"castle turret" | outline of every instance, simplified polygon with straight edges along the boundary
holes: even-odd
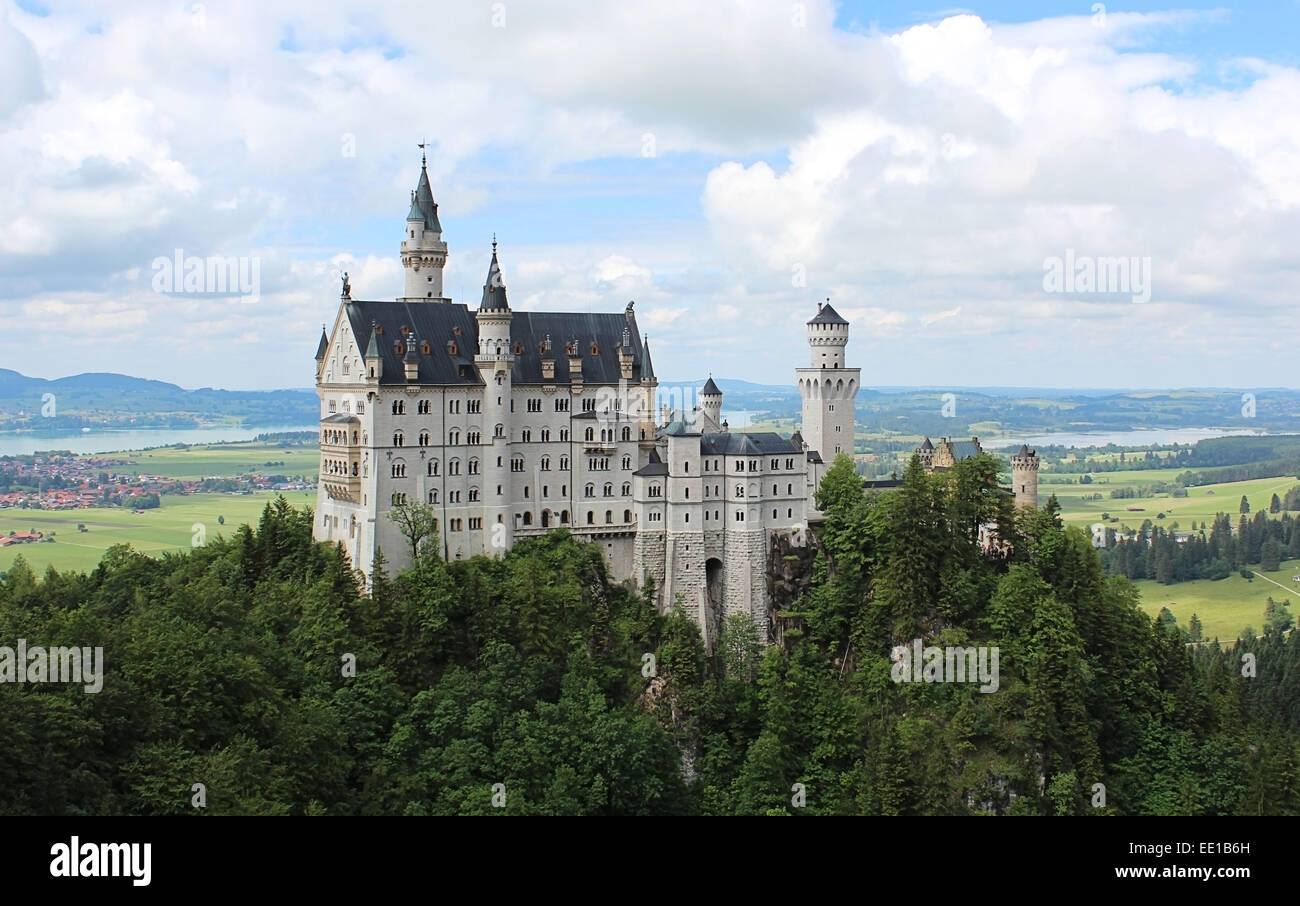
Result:
[[[512,545],[514,527],[510,504],[513,498],[511,459],[511,374],[515,358],[510,335],[512,317],[494,239],[492,257],[477,316],[479,349],[474,361],[484,386],[482,406],[482,442],[490,448],[482,455],[484,482],[483,519],[484,547],[491,555],[503,555]]]
[[[316,354],[316,381],[320,381],[323,370],[329,343],[324,324],[322,327],[322,332],[318,347]]]
[[[380,352],[379,329],[377,324],[372,321],[372,330],[364,356],[367,381],[372,385],[377,387],[382,376],[382,357]]]
[[[817,451],[825,462],[830,463],[839,452],[853,454],[855,421],[854,414],[855,400],[860,384],[860,368],[844,368],[845,350],[848,341],[849,323],[828,304],[819,303],[817,314],[806,323],[810,351],[811,367],[796,369],[797,385],[803,401],[801,432],[810,449]]]
[[[441,240],[441,227],[426,168],[426,162],[422,157],[422,167],[416,189],[412,192],[404,239],[401,245],[401,257],[405,275],[405,290],[402,301],[443,301],[443,271],[447,258],[447,244]]]
[[[1038,502],[1037,486],[1038,482],[1039,457],[1023,443],[1020,451],[1011,457],[1012,481],[1016,506],[1020,508],[1037,508]]]
[[[700,394],[700,406],[703,422],[700,427],[703,432],[717,432],[721,430],[721,423],[722,393],[710,375]]]
[[[935,451],[932,443],[929,437],[927,436],[916,452],[920,458],[922,466],[928,471],[933,468]]]

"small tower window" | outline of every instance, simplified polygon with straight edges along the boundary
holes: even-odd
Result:
[[[590,353],[593,355],[599,355],[599,348],[597,344],[593,343],[590,348]]]

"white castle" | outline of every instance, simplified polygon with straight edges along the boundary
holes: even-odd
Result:
[[[722,393],[710,377],[699,394],[699,405],[655,412],[658,383],[630,302],[622,313],[583,314],[511,310],[495,243],[478,309],[442,296],[447,250],[426,169],[422,164],[401,246],[406,293],[395,301],[353,301],[345,274],[342,297],[332,328],[322,333],[316,357],[316,385],[321,407],[321,469],[313,538],[343,545],[355,566],[368,574],[377,549],[395,569],[410,564],[410,544],[389,514],[394,505],[419,502],[434,507],[439,551],[447,559],[504,553],[515,541],[563,526],[581,541],[601,545],[614,579],[640,585],[652,577],[661,608],[680,604],[698,623],[710,648],[723,618],[736,612],[753,616],[763,634],[769,632],[768,556],[776,535],[802,547],[818,484],[836,453],[852,453],[860,369],[844,366],[849,323],[825,303],[807,324],[811,364],[795,371],[802,402],[802,435],[731,432],[722,417]]]

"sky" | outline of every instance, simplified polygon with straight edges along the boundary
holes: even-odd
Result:
[[[524,309],[620,312],[632,299],[661,380],[719,377],[788,385],[808,357],[804,325],[825,298],[852,323],[847,363],[862,368],[864,386],[1174,387],[1300,387],[1291,341],[1300,330],[1300,56],[1298,0],[1212,5],[987,2],[970,6],[661,0],[652,3],[528,2],[76,2],[0,0],[0,366],[47,379],[88,371],[119,372],[194,387],[257,389],[311,386],[321,324],[334,321],[344,270],[356,299],[394,299],[403,288],[398,250],[424,143],[449,255],[444,291],[455,301],[478,305],[495,234],[512,306]],[[252,293],[167,280],[176,255],[240,263]]]

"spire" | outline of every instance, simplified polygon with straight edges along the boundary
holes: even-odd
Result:
[[[643,358],[641,371],[642,379],[654,379],[655,376],[650,355],[648,336],[643,339]]]
[[[420,176],[415,190],[412,195],[411,209],[408,215],[408,221],[422,221],[427,229],[441,234],[441,227],[438,217],[437,210],[438,206],[434,201],[427,172],[426,163],[422,155],[422,164]]]
[[[316,361],[322,361],[326,354],[328,346],[328,338],[325,329],[325,325],[322,323],[322,332],[318,347],[316,354]]]
[[[372,321],[372,331],[364,357],[365,359],[377,358],[380,356],[378,342],[378,334],[376,322]]]
[[[405,349],[404,362],[419,362],[418,347],[418,338],[413,328],[405,338]]]
[[[492,256],[488,274],[485,283],[480,307],[480,311],[497,310],[509,311],[506,289],[500,267],[496,250],[497,244],[494,234]]]
[[[706,384],[701,391],[701,395],[721,396],[722,392],[715,383],[710,375]]]

